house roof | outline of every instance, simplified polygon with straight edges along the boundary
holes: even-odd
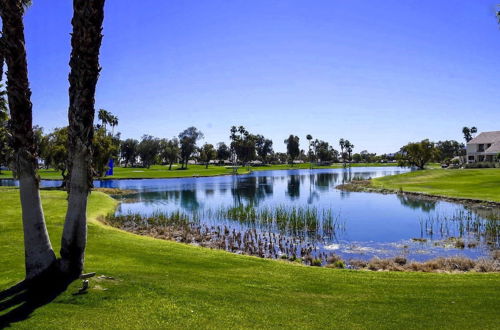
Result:
[[[498,142],[496,142],[489,147],[489,148],[485,150],[485,152],[490,153],[500,153],[500,141]]]
[[[500,131],[493,131],[489,132],[483,132],[481,133],[470,141],[468,142],[471,144],[478,144],[491,143],[500,142]],[[493,147],[493,146],[494,145],[490,146]]]

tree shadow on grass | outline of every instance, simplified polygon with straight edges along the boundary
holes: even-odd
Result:
[[[23,281],[7,289],[0,292],[0,329],[10,326],[13,323],[27,319],[33,311],[51,302],[67,289],[72,280],[61,276],[54,276],[50,278],[45,277],[43,280],[31,281]]]

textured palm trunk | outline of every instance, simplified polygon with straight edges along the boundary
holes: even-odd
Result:
[[[20,184],[20,194],[24,235],[26,278],[33,279],[48,271],[54,265],[56,260],[47,231],[39,193],[39,182],[36,172],[36,162],[32,124],[32,105],[30,100],[31,94],[29,87],[24,36],[24,27],[22,19],[23,9],[20,0],[0,0],[0,13],[3,25],[3,53],[8,67],[7,76],[7,93],[11,117],[11,123],[15,161],[15,167]]]
[[[61,258],[60,267],[62,271],[73,276],[79,275],[83,271],[85,250],[87,235],[87,217],[86,212],[88,195],[92,186],[92,170],[91,165],[95,94],[95,90],[100,70],[99,63],[99,53],[102,37],[102,25],[104,14],[104,0],[73,0],[74,12],[72,21],[73,31],[71,40],[72,50],[70,62],[71,71],[69,77],[70,86],[69,91],[69,97],[70,101],[68,114],[69,122],[68,132],[69,154],[68,165],[69,173],[68,194],[68,206],[61,245]]]

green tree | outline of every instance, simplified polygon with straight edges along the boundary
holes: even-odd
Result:
[[[235,161],[237,160],[242,163],[243,166],[247,165],[251,161],[255,159],[256,151],[256,136],[251,134],[242,126],[237,127],[233,125],[230,130],[230,136],[231,142],[230,146],[231,152]]]
[[[437,148],[439,152],[439,156],[438,160],[441,161],[449,160],[456,156],[464,156],[466,152],[464,144],[454,140],[446,140],[444,141],[440,141],[436,143],[436,148]]]
[[[217,158],[219,161],[223,161],[229,159],[231,154],[230,152],[230,148],[223,142],[221,142],[217,144]]]
[[[464,136],[464,138],[466,142],[467,143],[471,141],[473,137],[473,134],[477,133],[477,128],[475,127],[470,127],[472,128],[467,127],[463,127],[462,132]]]
[[[169,140],[167,139],[162,139],[160,142],[160,155],[163,160],[167,163],[169,164],[169,170],[171,170],[174,163],[178,161],[180,152],[179,143],[178,139],[174,138]]]
[[[271,139],[267,139],[262,135],[259,135],[255,136],[255,146],[258,157],[259,156],[263,163],[267,163],[268,156],[269,156],[273,153],[273,149],[272,147],[273,143]]]
[[[400,151],[397,156],[399,166],[414,166],[420,169],[424,169],[425,165],[429,162],[435,160],[439,157],[439,150],[436,148],[434,143],[427,139],[420,142],[410,143],[402,147]]]
[[[294,160],[298,157],[300,153],[299,144],[299,138],[298,136],[290,135],[287,139],[283,140],[286,145],[287,149],[287,154],[293,166],[293,164]]]
[[[337,151],[330,146],[328,142],[320,140],[315,140],[314,147],[314,152],[317,158],[318,159],[322,162],[327,162],[336,161],[338,158],[338,151]]]
[[[180,154],[181,158],[182,168],[187,168],[188,161],[197,148],[196,147],[197,141],[204,137],[203,133],[195,127],[190,127],[178,134],[180,146]]]
[[[120,147],[120,141],[118,136],[112,136],[111,134],[107,134],[105,129],[103,127],[95,129],[92,147],[93,147],[92,164],[96,175],[100,178],[104,176],[109,167],[108,167],[110,159],[117,158],[119,153]]]
[[[143,167],[148,168],[155,163],[159,155],[160,149],[160,143],[159,139],[154,137],[150,135],[144,135],[141,140],[138,146],[138,154],[141,160]]]
[[[129,138],[121,142],[120,147],[120,151],[121,157],[124,161],[125,163],[125,167],[130,164],[132,166],[136,165],[135,164],[136,159],[138,155],[138,148],[139,142],[138,140]]]
[[[68,130],[67,126],[62,128],[56,128],[52,133],[48,134],[43,137],[43,142],[44,148],[43,148],[40,156],[45,161],[45,165],[60,171],[63,178],[63,182],[62,186],[65,187],[67,183],[67,168],[68,150],[67,146],[68,142]]]
[[[217,154],[217,152],[212,144],[205,143],[200,149],[200,157],[202,161],[206,163],[206,168],[208,168],[210,161],[216,158]]]

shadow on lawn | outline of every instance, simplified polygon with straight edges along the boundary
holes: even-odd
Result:
[[[33,311],[51,302],[63,292],[67,289],[72,280],[58,276],[47,280],[33,282],[23,281],[11,287],[0,292],[0,329],[7,327],[13,323],[27,319]]]

